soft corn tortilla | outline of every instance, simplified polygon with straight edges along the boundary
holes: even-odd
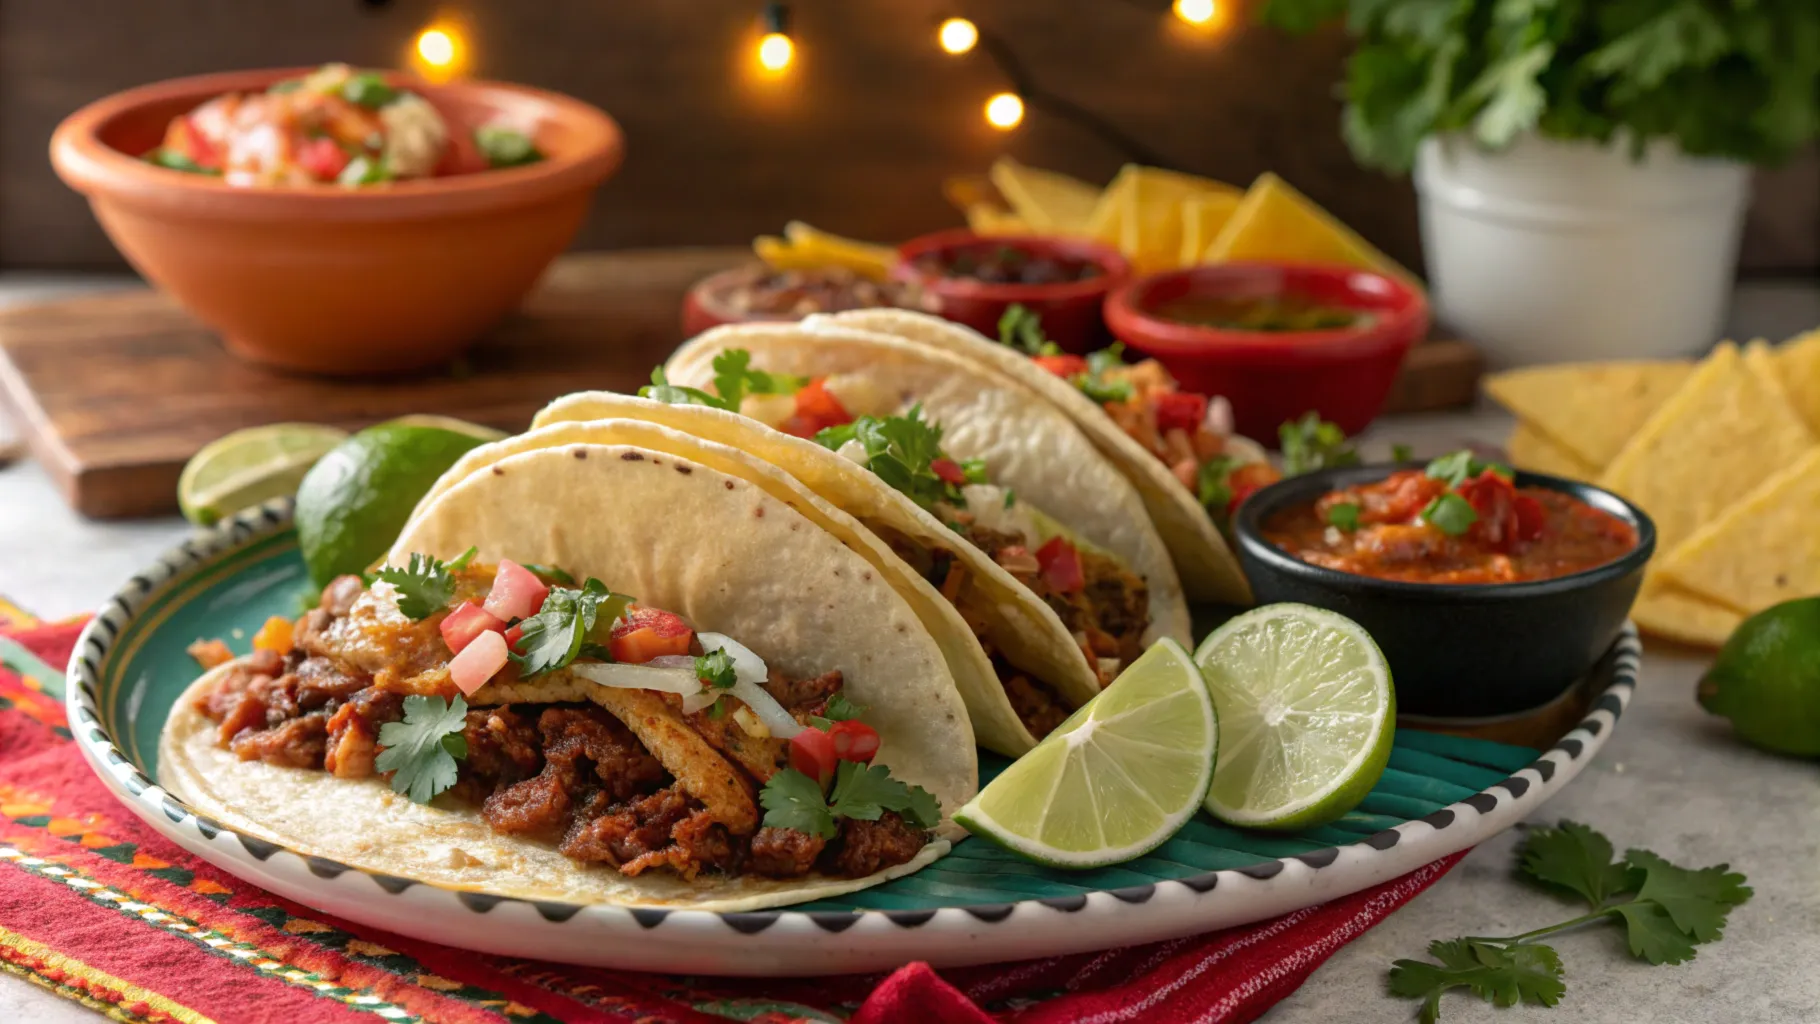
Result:
[[[510,455],[449,487],[409,522],[387,560],[401,562],[413,551],[450,559],[473,545],[481,558],[558,565],[737,639],[785,674],[802,677],[840,669],[846,694],[862,705],[883,740],[876,758],[900,780],[932,790],[947,817],[977,791],[977,764],[973,735],[941,649],[900,594],[859,555],[791,507],[743,478],[667,453],[625,445],[576,444]],[[493,833],[476,809],[444,799],[423,807],[393,793],[382,779],[342,780],[324,772],[242,762],[215,742],[215,727],[186,697],[175,707],[161,742],[160,782],[204,814],[300,852],[437,885],[527,899],[734,911],[799,902],[857,890],[915,870],[945,853],[949,843],[938,840],[908,864],[860,879],[809,878],[789,881],[704,874],[690,882],[654,870],[634,878],[572,861],[547,844]]]
[[[891,335],[921,345],[949,352],[1019,381],[1064,413],[1136,489],[1167,546],[1186,594],[1194,600],[1246,605],[1252,603],[1250,588],[1224,537],[1198,501],[1160,460],[1124,432],[1099,405],[1064,380],[1040,368],[1021,353],[990,340],[968,328],[937,317],[901,311],[872,309],[809,317],[803,324],[807,330],[861,330]],[[1248,462],[1264,462],[1267,453],[1253,441],[1235,435],[1230,453]]]
[[[1053,686],[1075,708],[1099,692],[1097,675],[1054,612],[995,563],[870,472],[819,445],[774,431],[749,418],[702,406],[674,406],[645,399],[602,392],[583,392],[559,399],[537,415],[531,432],[469,451],[424,498],[424,508],[455,482],[513,454],[577,443],[630,444],[687,458],[744,479],[785,502],[858,553],[901,594],[938,642],[967,707],[979,745],[1017,757],[1037,743],[1015,713],[990,662],[961,613],[928,582],[908,568],[868,527],[885,526],[929,547],[944,547],[959,556],[980,586],[967,611],[991,623],[991,638],[1013,663]]]
[[[1189,615],[1179,580],[1165,546],[1135,489],[1072,422],[1026,385],[968,359],[885,335],[825,326],[813,330],[798,324],[745,324],[713,329],[680,346],[664,367],[671,383],[712,388],[714,356],[728,349],[749,350],[752,368],[805,376],[838,375],[850,389],[874,391],[881,408],[850,408],[854,414],[897,414],[920,402],[928,419],[944,427],[943,447],[959,458],[985,458],[990,479],[1051,516],[1087,542],[1118,557],[1149,585],[1150,623],[1146,643],[1165,636],[1189,643]]]

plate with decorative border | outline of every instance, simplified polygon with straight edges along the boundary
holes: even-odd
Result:
[[[919,874],[845,898],[782,909],[736,913],[529,901],[478,891],[457,891],[311,856],[232,830],[195,812],[155,783],[157,736],[170,704],[197,672],[182,650],[201,635],[245,638],[268,614],[295,614],[305,579],[286,500],[241,513],[187,540],[130,580],[97,614],[80,636],[68,673],[67,708],[76,743],[106,786],[133,812],[191,853],[274,893],[350,921],[490,953],[636,970],[704,974],[778,976],[883,970],[915,959],[952,966],[1031,958],[1164,940],[1262,920],[1372,887],[1484,840],[1521,820],[1576,776],[1604,744],[1634,693],[1641,650],[1634,627],[1627,625],[1590,680],[1599,692],[1588,714],[1547,752],[1400,730],[1391,768],[1360,810],[1323,829],[1284,837],[1239,832],[1198,818],[1152,858],[1084,875],[1039,868],[974,839]]]

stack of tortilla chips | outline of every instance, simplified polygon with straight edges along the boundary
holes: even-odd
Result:
[[[1646,632],[1708,647],[1722,644],[1744,617],[1791,598],[1820,594],[1820,329],[1776,347],[1757,341],[1740,348],[1728,341],[1701,362],[1623,362],[1536,367],[1499,374],[1486,381],[1489,394],[1519,417],[1508,445],[1513,461],[1528,469],[1596,482],[1643,506],[1658,526],[1658,552],[1632,616]]]

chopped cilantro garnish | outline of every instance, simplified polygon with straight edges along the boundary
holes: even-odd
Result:
[[[424,804],[456,783],[458,771],[457,761],[467,757],[467,744],[463,734],[467,705],[459,694],[446,702],[439,696],[409,695],[403,699],[403,720],[383,724],[377,737],[381,749],[374,764],[379,773],[392,772],[391,787],[394,792],[405,795],[415,803]]]
[[[724,718],[726,714],[726,710],[725,703],[717,698],[707,709],[708,717],[713,720],[718,720]]]
[[[1212,511],[1224,513],[1230,505],[1233,495],[1230,482],[1232,472],[1242,464],[1240,459],[1227,455],[1217,455],[1201,464],[1197,473],[1196,496],[1202,506]]]
[[[1428,477],[1444,481],[1450,487],[1456,487],[1468,480],[1477,477],[1488,470],[1498,475],[1511,478],[1513,473],[1509,466],[1479,459],[1470,450],[1462,449],[1432,460],[1424,470]]]
[[[639,397],[676,405],[701,405],[724,410],[733,411],[726,402],[716,396],[697,388],[669,384],[662,365],[653,368],[651,375],[651,384],[640,387],[637,393]]]
[[[1346,532],[1354,532],[1359,528],[1361,508],[1357,503],[1346,502],[1333,504],[1326,510],[1326,523]]]
[[[1470,503],[1459,494],[1449,491],[1433,499],[1422,511],[1421,518],[1450,537],[1464,534],[1478,519],[1478,515]]]
[[[712,362],[715,390],[728,409],[738,411],[745,396],[751,394],[793,394],[809,383],[807,378],[783,374],[773,374],[750,368],[751,353],[743,349],[727,349],[716,355]]]
[[[145,154],[144,159],[148,162],[167,169],[203,175],[219,175],[220,171],[203,167],[184,154],[160,147]]]
[[[812,716],[811,721],[814,726],[825,731],[833,722],[860,718],[866,710],[866,706],[851,701],[843,693],[837,692],[827,699],[823,716]]]
[[[1060,347],[1048,339],[1041,326],[1040,316],[1021,304],[1015,302],[1006,308],[998,323],[998,338],[1001,343],[1031,356],[1042,356],[1061,354]]]
[[[1005,488],[1002,507],[1006,509],[1010,508],[1017,502],[1016,491],[1010,488]]]
[[[478,550],[471,547],[459,557],[446,563],[427,555],[416,553],[410,554],[406,567],[383,567],[373,574],[373,579],[390,584],[398,590],[397,606],[402,613],[414,620],[422,620],[447,606],[454,596],[455,586],[452,573],[462,571]]]
[[[1358,465],[1361,458],[1337,425],[1321,419],[1317,413],[1310,411],[1300,419],[1284,423],[1279,428],[1279,434],[1284,476],[1294,476],[1325,468]]]
[[[590,642],[597,625],[608,626],[619,618],[634,598],[627,595],[613,593],[598,579],[590,577],[580,589],[552,587],[539,612],[518,624],[522,633],[510,656],[526,678],[564,667],[583,655],[605,659],[608,655],[605,648]]]
[[[1597,923],[1622,923],[1631,955],[1652,964],[1676,964],[1694,958],[1696,945],[1719,939],[1731,910],[1754,895],[1743,877],[1724,864],[1695,870],[1681,868],[1648,851],[1632,849],[1615,861],[1611,841],[1591,828],[1563,820],[1558,828],[1533,828],[1523,844],[1521,867],[1530,877],[1562,894],[1576,894],[1591,910],[1579,916],[1509,937],[1474,936],[1430,943],[1428,952],[1435,962],[1409,959],[1395,960],[1388,977],[1391,994],[1421,1001],[1418,1020],[1430,1024],[1440,1019],[1440,1001],[1449,990],[1462,989],[1500,1007],[1525,1003],[1551,1007],[1565,995],[1564,972],[1558,952],[1539,940]]]
[[[830,839],[838,833],[837,818],[877,820],[887,811],[896,812],[914,827],[932,829],[941,817],[936,799],[928,790],[893,779],[884,765],[864,765],[850,761],[840,761],[830,796],[825,801],[818,782],[793,768],[785,768],[774,775],[760,793],[760,804],[767,810],[762,824],[768,827],[788,828]]]
[[[1391,456],[1393,461],[1401,463],[1413,460],[1413,448],[1409,445],[1400,443],[1392,444],[1391,451]]]
[[[1112,346],[1090,353],[1086,358],[1088,371],[1074,375],[1069,379],[1072,385],[1098,404],[1128,401],[1135,391],[1130,381],[1109,378],[1107,374],[1124,366],[1123,357],[1124,345],[1116,342]]]
[[[867,468],[888,485],[901,492],[927,510],[939,501],[962,508],[966,503],[959,484],[945,480],[934,472],[932,465],[935,460],[945,457],[940,446],[943,431],[940,425],[924,420],[919,403],[904,415],[881,418],[861,416],[851,423],[822,430],[814,438],[815,442],[836,451],[850,441],[857,440],[867,452]],[[967,483],[980,483],[986,480],[986,468],[983,460],[970,459],[957,462]]]
[[[476,145],[485,157],[492,168],[507,168],[535,163],[543,159],[543,155],[532,139],[523,132],[502,125],[490,124],[475,129],[473,134]]]
[[[523,567],[542,579],[559,583],[570,586],[574,586],[576,581],[572,575],[559,567],[530,563],[522,563]]]
[[[373,72],[364,72],[351,76],[343,85],[341,91],[343,98],[350,102],[366,107],[376,109],[382,107],[391,102],[399,95],[398,91],[387,84],[382,76]]]
[[[732,688],[737,682],[735,666],[731,657],[724,649],[720,649],[695,657],[694,665],[697,676],[704,683],[713,688],[722,689]]]

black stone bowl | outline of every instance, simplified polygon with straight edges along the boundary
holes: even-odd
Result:
[[[1328,469],[1293,477],[1260,490],[1245,499],[1234,521],[1238,556],[1259,603],[1298,602],[1338,612],[1361,624],[1379,644],[1392,670],[1399,713],[1446,718],[1494,717],[1535,709],[1558,697],[1590,670],[1615,640],[1637,594],[1656,543],[1654,524],[1641,510],[1613,494],[1590,485],[1535,473],[1517,472],[1516,485],[1561,491],[1634,525],[1640,541],[1633,550],[1609,564],[1555,579],[1503,584],[1427,584],[1385,580],[1315,566],[1296,559],[1262,537],[1261,525],[1277,511],[1312,502],[1330,490],[1380,480],[1396,470],[1422,467],[1413,463]]]

